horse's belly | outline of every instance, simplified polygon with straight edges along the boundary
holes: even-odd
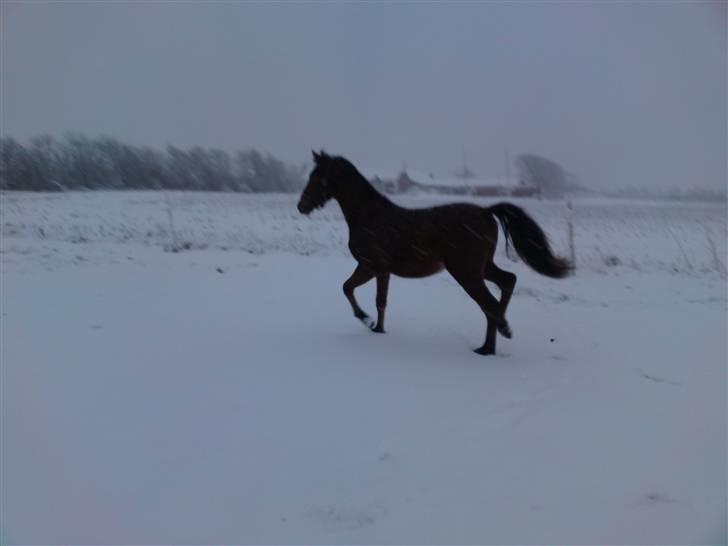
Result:
[[[392,273],[400,277],[409,278],[418,278],[427,277],[436,274],[444,269],[444,263],[437,261],[430,262],[424,262],[404,264],[395,264],[392,269]]]

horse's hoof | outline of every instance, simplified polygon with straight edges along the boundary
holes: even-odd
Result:
[[[375,321],[368,316],[369,315],[364,315],[363,317],[359,317],[359,318],[364,325],[368,328],[372,330],[374,329],[376,325]]]
[[[510,339],[512,338],[512,331],[507,321],[504,320],[496,326],[499,333],[505,337],[505,338]]]
[[[486,356],[495,354],[495,349],[493,348],[487,348],[484,346],[477,349],[475,349],[474,352],[481,355]]]
[[[382,326],[378,326],[378,325],[371,328],[371,331],[375,333],[379,333],[384,334],[385,332],[384,328]]]

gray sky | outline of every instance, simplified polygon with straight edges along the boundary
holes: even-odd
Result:
[[[460,167],[464,150],[471,168],[481,175],[502,175],[505,153],[533,152],[554,158],[595,188],[643,185],[657,189],[701,186],[718,188],[726,185],[726,27],[726,3],[666,2],[555,2],[340,4],[306,2],[293,4],[173,2],[139,3],[3,2],[1,17],[2,101],[0,108],[3,134],[23,139],[41,133],[60,135],[68,129],[113,136],[135,144],[188,146],[197,144],[232,149],[255,147],[290,161],[308,162],[311,148],[323,147],[366,167],[407,166],[446,175]]]

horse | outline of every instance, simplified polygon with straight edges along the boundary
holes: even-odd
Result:
[[[313,153],[314,165],[297,206],[299,212],[307,216],[315,209],[321,208],[331,199],[335,199],[340,206],[349,229],[349,250],[358,264],[352,274],[343,284],[343,291],[356,317],[375,333],[383,333],[390,275],[406,278],[422,278],[446,270],[478,305],[486,317],[485,342],[475,352],[481,355],[495,355],[496,331],[507,338],[512,338],[512,330],[504,317],[518,278],[514,273],[500,269],[493,260],[498,237],[497,218],[506,239],[525,263],[540,274],[554,278],[565,278],[574,268],[566,259],[554,255],[544,232],[522,208],[503,202],[486,208],[470,203],[456,203],[426,208],[411,209],[399,206],[377,191],[349,160],[339,156],[331,156],[322,150]],[[377,321],[372,320],[359,305],[354,295],[355,289],[376,277],[376,297]],[[484,280],[489,280],[498,286],[501,296],[499,301],[489,291]]]

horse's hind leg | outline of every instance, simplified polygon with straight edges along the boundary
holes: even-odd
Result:
[[[372,320],[360,307],[354,296],[354,289],[364,284],[374,277],[374,273],[358,264],[354,272],[343,284],[343,291],[351,306],[355,317],[362,321],[365,325],[371,328],[375,326]]]
[[[484,278],[496,284],[502,293],[498,307],[499,315],[505,319],[505,314],[515,286],[517,278],[515,274],[501,269],[492,261],[484,268]],[[512,338],[512,332],[507,322],[505,320],[497,325],[497,329],[505,338]]]
[[[483,280],[481,272],[475,273],[465,272],[448,268],[448,270],[455,279],[478,305],[485,314],[487,323],[486,330],[486,336],[484,344],[474,352],[484,355],[495,354],[496,334],[496,328],[505,322],[499,312],[499,303],[492,295],[487,288]]]
[[[372,331],[379,333],[384,333],[384,319],[387,302],[388,289],[390,276],[389,273],[377,274],[377,290],[376,295],[377,319],[377,323],[372,327]]]

